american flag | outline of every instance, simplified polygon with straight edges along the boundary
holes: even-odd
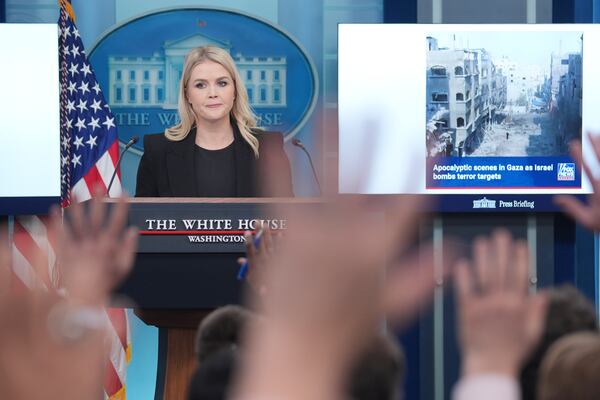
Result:
[[[79,202],[89,199],[93,188],[99,185],[106,192],[118,158],[119,147],[115,120],[106,101],[89,63],[78,31],[68,10],[71,10],[69,1],[61,0],[61,15],[59,20],[60,34],[59,43],[61,78],[61,152],[62,174],[62,198],[63,206],[67,206],[73,193]],[[109,196],[113,197],[121,195],[121,184],[117,175]]]
[[[69,0],[60,0],[59,37],[59,45],[61,77],[61,149],[62,181],[61,199],[63,206],[67,206],[73,195],[77,201],[84,201],[90,198],[94,188],[100,186],[105,194],[117,164],[119,149],[117,131],[113,116],[88,61],[80,35],[74,23],[74,14]],[[109,309],[106,314],[111,323],[111,350],[104,381],[104,392],[110,400],[125,399],[126,367],[130,357],[131,348],[127,317],[125,309]],[[109,197],[119,196],[121,192],[121,182],[117,175],[110,190]]]
[[[61,85],[60,106],[61,136],[61,205],[67,208],[72,198],[82,202],[90,198],[95,187],[102,187],[105,194],[117,162],[119,149],[117,132],[113,116],[87,59],[81,38],[74,22],[74,14],[69,0],[59,0],[60,8],[59,31],[60,81]],[[38,216],[15,217],[13,228],[13,279],[13,285],[17,288],[42,288],[52,291],[60,286],[54,251],[53,238],[47,235],[47,218]],[[104,382],[105,399],[125,400],[126,369],[131,353],[131,341],[126,311],[122,309],[107,309],[106,315],[110,323],[110,352]],[[41,248],[47,255],[47,270],[34,270],[32,259],[28,259],[33,247]],[[120,178],[118,173],[108,195],[112,197],[121,195]]]

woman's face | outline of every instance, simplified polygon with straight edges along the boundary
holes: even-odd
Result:
[[[235,98],[235,87],[233,79],[227,71],[221,64],[211,61],[205,61],[193,67],[187,86],[186,93],[189,104],[190,103],[198,122],[208,122],[212,123],[221,121],[228,118],[233,106]]]

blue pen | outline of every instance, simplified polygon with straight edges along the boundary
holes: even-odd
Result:
[[[243,280],[246,276],[248,272],[248,270],[250,266],[247,257],[246,260],[242,266],[240,268],[238,272],[237,279],[239,280]],[[258,248],[260,244],[263,231],[264,230],[260,229],[253,239],[253,247]]]

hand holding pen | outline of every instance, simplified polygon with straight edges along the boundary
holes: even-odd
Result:
[[[248,258],[250,258],[250,254],[255,254],[261,243],[261,238],[264,231],[260,228],[254,236],[251,231],[245,231],[244,234],[246,249],[246,253],[248,257],[242,257],[237,261],[241,265],[237,276],[238,280],[242,280],[246,278],[249,269],[250,263]]]
[[[244,235],[246,240],[246,257],[242,257],[237,260],[240,265],[237,278],[240,280],[246,279],[252,288],[259,294],[263,294],[266,290],[261,278],[264,272],[263,270],[269,257],[272,255],[274,248],[273,239],[273,235],[267,224],[261,224],[254,235],[251,231],[246,231]]]

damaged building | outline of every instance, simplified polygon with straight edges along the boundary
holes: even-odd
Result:
[[[506,104],[506,79],[493,63],[488,52],[484,49],[459,49],[439,48],[437,38],[427,37],[427,59],[426,110],[428,139],[439,137],[445,147],[452,149],[452,155],[469,154],[478,143],[486,126],[494,121],[495,112]],[[429,155],[433,155],[431,150],[439,147],[439,143],[435,145],[428,140]],[[448,155],[449,150],[441,152]]]

